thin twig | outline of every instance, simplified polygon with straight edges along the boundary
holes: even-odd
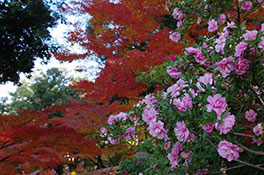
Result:
[[[238,159],[237,162],[238,162],[247,166],[249,166],[260,170],[264,171],[264,168],[263,168],[258,165],[256,165],[246,162],[243,161]]]
[[[207,142],[208,141],[217,151],[217,147],[207,138],[205,138]]]
[[[245,150],[253,154],[258,155],[264,156],[264,152],[260,151],[256,151],[246,147],[246,146],[243,145],[237,142],[235,143],[239,144],[237,145],[243,148]]]
[[[254,138],[256,137],[251,135],[240,133],[235,133],[237,132],[233,133],[233,135],[241,136],[246,137]]]

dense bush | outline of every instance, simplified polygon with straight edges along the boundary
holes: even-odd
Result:
[[[170,36],[171,41],[189,43],[183,35],[190,25],[199,24],[206,26],[206,35],[201,36],[193,45],[187,47],[182,55],[177,55],[165,63],[167,73],[172,77],[167,82],[174,82],[155,94],[149,94],[128,113],[120,113],[109,117],[107,126],[102,129],[104,133],[108,133],[108,139],[113,145],[122,142],[134,142],[138,144],[148,145],[145,150],[151,154],[149,158],[151,162],[149,167],[140,172],[146,174],[226,174],[236,174],[263,174],[264,168],[262,163],[264,159],[263,144],[264,134],[263,130],[264,102],[264,27],[263,18],[259,12],[263,11],[262,1],[220,1],[196,1],[188,0],[169,3],[168,10],[172,10],[172,16],[178,24]],[[153,76],[145,76],[140,80],[146,80],[150,83],[161,81],[161,85],[166,86],[157,74],[164,75],[165,68],[155,72]],[[251,20],[252,16],[259,15],[260,22],[256,20],[254,25]],[[138,136],[145,133],[145,140],[139,143]],[[149,73],[153,74],[154,67]],[[132,162],[131,166],[137,167]],[[198,9],[204,10],[199,13]],[[156,77],[153,81],[152,77]]]

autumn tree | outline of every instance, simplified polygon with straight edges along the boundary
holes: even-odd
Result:
[[[151,92],[157,87],[149,87],[135,81],[139,72],[146,71],[152,66],[163,63],[164,58],[180,53],[184,44],[176,44],[169,39],[169,35],[170,29],[166,28],[166,14],[168,14],[165,8],[166,3],[160,0],[148,1],[144,0],[128,1],[122,1],[114,2],[106,0],[100,0],[98,1],[76,1],[71,8],[65,9],[68,14],[89,14],[93,17],[89,21],[85,30],[81,29],[78,24],[74,24],[75,30],[69,33],[68,40],[72,43],[78,44],[84,48],[85,53],[81,54],[70,54],[67,50],[63,53],[57,55],[57,59],[70,61],[74,59],[87,58],[96,58],[98,62],[103,62],[104,66],[95,82],[81,81],[76,84],[72,87],[84,90],[87,100],[95,102],[109,105],[109,111],[116,112],[126,108],[128,110],[135,102],[139,100],[141,95]]]

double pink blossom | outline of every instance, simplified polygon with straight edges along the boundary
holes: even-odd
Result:
[[[186,165],[191,162],[193,154],[193,152],[191,151],[187,152],[181,152],[180,156],[184,159],[186,159],[184,164]]]
[[[246,111],[245,116],[246,119],[251,122],[254,122],[256,118],[257,114],[254,110],[250,109],[251,110]]]
[[[264,50],[264,37],[261,37],[261,41],[259,42],[258,47],[262,53]]]
[[[211,112],[213,110],[217,113],[217,117],[219,117],[216,119],[220,120],[221,118],[221,114],[226,110],[227,106],[225,97],[222,97],[221,94],[217,94],[212,97],[213,96],[208,96],[207,101],[210,103],[206,105],[207,109],[207,112]]]
[[[156,122],[158,112],[153,107],[149,109],[145,109],[142,114],[142,118],[145,122],[149,124],[151,122]]]
[[[218,39],[217,38],[215,42],[216,44],[215,49],[217,53],[221,52],[221,54],[224,54],[224,50],[226,42],[226,40],[225,35],[221,35]]]
[[[167,73],[173,78],[179,78],[181,74],[181,72],[177,70],[177,69],[170,66],[168,67],[167,68]]]
[[[103,127],[103,128],[100,129],[102,135],[103,134],[107,134],[108,130],[107,129]]]
[[[242,56],[240,57],[236,60],[235,67],[235,71],[237,75],[243,75],[247,70],[249,66],[249,63],[250,61],[246,59],[245,60]]]
[[[174,98],[180,95],[180,92],[182,88],[176,83],[177,84],[175,84],[171,86],[167,89],[166,97],[167,99],[167,94],[169,94],[170,93],[173,98]]]
[[[114,139],[110,136],[108,136],[108,141],[112,144],[119,144],[119,140],[118,139]]]
[[[127,118],[127,114],[123,112],[120,112],[117,116],[118,120],[120,120],[125,121]]]
[[[179,142],[177,142],[173,147],[171,153],[167,154],[169,155],[167,156],[170,161],[171,166],[171,170],[175,169],[176,167],[177,169],[178,164],[178,160],[180,151],[184,150],[183,149],[183,147],[181,143]]]
[[[168,150],[170,147],[170,141],[168,141],[164,143],[164,150]]]
[[[243,55],[243,54],[246,49],[248,45],[249,44],[245,42],[241,42],[236,46],[235,51],[235,56],[238,57],[242,55]]]
[[[250,40],[251,41],[255,40],[258,33],[258,31],[256,30],[252,30],[254,31],[248,31],[247,33],[243,34],[244,39],[246,40]]]
[[[149,132],[153,137],[157,137],[159,139],[167,138],[167,130],[164,129],[164,123],[160,121],[156,122],[150,122],[149,127]]]
[[[207,58],[203,55],[201,50],[200,49],[192,48],[194,47],[190,47],[185,49],[189,54],[194,54],[194,57],[196,61],[197,62],[203,65],[207,60]]]
[[[174,42],[178,43],[177,42],[181,39],[181,34],[179,32],[175,32],[171,34],[170,34],[169,38]]]
[[[250,10],[252,6],[252,2],[250,1],[246,1],[248,2],[244,2],[241,7],[242,10],[246,10],[246,11]]]
[[[218,148],[217,150],[220,156],[228,160],[229,162],[235,160],[235,161],[238,160],[239,156],[239,153],[243,151],[243,149],[225,140],[223,141],[222,141],[218,144]]]
[[[173,102],[173,103],[177,108],[180,112],[181,111],[186,112],[187,111],[187,107],[189,107],[191,110],[193,106],[192,104],[192,100],[187,93],[182,99],[183,100],[178,99],[174,99]]]
[[[182,122],[178,122],[176,123],[176,127],[174,129],[175,135],[180,142],[184,142],[188,140],[189,136],[190,133],[185,124],[183,120]]]
[[[231,55],[230,57],[222,59],[220,62],[216,62],[216,66],[217,66],[216,70],[218,70],[223,76],[224,77],[228,76],[230,72],[234,69],[234,66],[230,63],[232,62],[234,58]]]
[[[154,105],[153,104],[158,102],[159,101],[155,98],[156,97],[150,94],[148,95],[146,95],[145,98],[145,103],[148,104],[146,105],[150,107]]]
[[[263,143],[261,142],[263,142],[261,138],[257,139],[258,138],[252,138],[252,144],[256,143],[258,147],[259,146]]]
[[[117,121],[118,117],[115,115],[110,115],[108,119],[108,123],[109,125],[113,125],[114,122]]]
[[[203,126],[202,125],[203,130],[204,130],[209,133],[211,133],[212,132],[214,128],[214,124],[208,124]]]
[[[218,30],[218,25],[216,20],[213,19],[209,21],[208,24],[208,30],[209,32],[213,32],[217,30]]]
[[[197,81],[196,85],[200,92],[204,92],[205,90],[201,85],[202,82],[205,86],[210,85],[214,84],[213,83],[213,74],[205,73],[204,75],[198,78],[198,83]]]
[[[180,20],[183,19],[184,15],[180,9],[179,8],[175,8],[173,11],[172,17],[173,16],[176,20]]]
[[[135,128],[131,127],[129,127],[126,131],[123,136],[125,138],[123,139],[130,140],[131,140],[135,134],[136,132],[135,133]]]
[[[226,134],[231,131],[233,127],[235,124],[235,117],[234,115],[230,115],[230,112],[228,112],[226,116],[223,120],[222,124],[218,124],[220,123],[218,121],[215,126],[217,130],[221,131],[220,132],[220,135],[225,134]]]
[[[225,14],[221,14],[218,20],[218,21],[220,24],[224,24],[226,22],[226,18]]]
[[[253,128],[253,132],[254,132],[256,136],[259,136],[263,134],[263,128],[262,123],[259,123],[258,125]]]

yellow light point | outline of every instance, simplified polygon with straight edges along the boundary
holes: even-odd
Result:
[[[72,173],[71,171],[71,175],[77,175],[77,173],[73,171]]]

